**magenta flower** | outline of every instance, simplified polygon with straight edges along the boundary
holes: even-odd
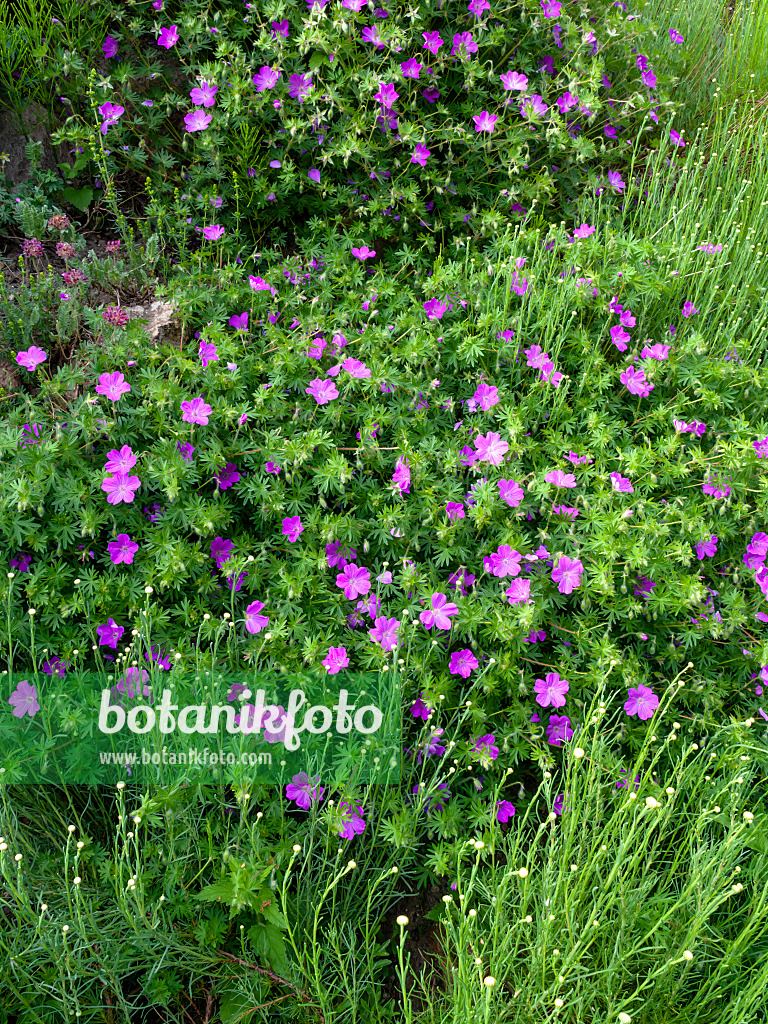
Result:
[[[500,465],[509,447],[508,443],[500,438],[499,434],[492,432],[488,432],[486,436],[479,434],[475,437],[474,444],[477,451],[477,460],[480,462],[488,462],[492,465],[496,466]]]
[[[674,28],[670,28],[669,33],[672,43],[677,44],[682,44],[684,41],[684,37],[676,30]]]
[[[502,479],[497,482],[500,494],[500,499],[512,507],[516,507],[524,500],[524,492],[521,486],[513,480]]]
[[[207,425],[212,409],[201,396],[191,400],[181,402],[182,420],[192,424]]]
[[[305,388],[305,393],[309,394],[314,397],[318,405],[324,405],[339,397],[339,393],[334,382],[331,380],[317,378],[310,382],[309,387]]]
[[[436,55],[440,47],[444,41],[439,37],[439,32],[435,31],[436,32],[429,33],[423,32],[422,35],[425,41],[423,47],[435,55]]]
[[[348,599],[353,600],[368,593],[371,589],[370,574],[369,569],[351,562],[344,567],[343,572],[337,575],[336,585],[344,590],[345,595]]]
[[[630,367],[620,375],[620,379],[630,393],[644,397],[648,396],[655,386],[650,384],[645,377],[645,370],[641,368]]]
[[[282,72],[269,66],[262,66],[257,74],[253,76],[252,81],[258,92],[262,92],[273,88]]]
[[[107,101],[98,108],[99,113],[105,118],[100,127],[101,133],[106,136],[109,125],[117,123],[119,119],[125,112],[125,107],[118,105],[114,105]]]
[[[634,489],[629,479],[624,477],[619,472],[614,472],[610,474],[613,490],[622,493],[634,493]]]
[[[495,125],[499,115],[494,115],[483,109],[479,115],[473,115],[473,120],[475,123],[475,131],[492,133],[495,129]]]
[[[564,96],[558,98],[556,102],[562,114],[566,113],[579,103],[577,96],[572,95],[568,90],[562,95]]]
[[[473,670],[477,669],[479,662],[470,649],[464,649],[458,652],[454,652],[451,656],[449,666],[450,674],[461,675],[464,679],[468,678]]]
[[[107,546],[109,554],[113,564],[132,564],[135,553],[139,550],[139,545],[132,540],[128,534],[120,533],[115,541],[110,542]]]
[[[757,459],[758,458],[768,458],[768,435],[764,439],[753,441],[752,444],[755,449]]]
[[[395,472],[392,477],[392,481],[396,484],[399,489],[401,495],[409,494],[411,478],[409,464],[407,457],[401,457],[397,460]]]
[[[521,557],[519,552],[512,549],[510,545],[500,545],[497,551],[484,559],[484,569],[500,579],[509,576],[515,577],[519,574]]]
[[[702,542],[696,544],[696,551],[698,560],[702,560],[706,557],[712,557],[716,554],[718,538],[714,535],[711,535],[710,540]]]
[[[562,4],[560,0],[540,0],[540,5],[543,10],[544,18],[556,17],[560,16]]]
[[[396,91],[394,84],[388,83],[379,83],[379,91],[375,93],[373,98],[386,107],[391,107],[400,96]]]
[[[247,606],[245,623],[247,632],[251,634],[255,634],[259,632],[267,626],[269,621],[269,617],[261,614],[265,604],[260,601],[254,601]]]
[[[522,98],[519,109],[522,117],[527,118],[531,118],[535,116],[543,116],[549,109],[548,105],[544,102],[542,97],[538,94],[534,94],[529,97]]]
[[[136,465],[137,461],[137,456],[133,454],[131,447],[127,445],[123,445],[120,450],[114,449],[108,453],[107,461],[104,466],[105,471],[112,473],[126,473]]]
[[[463,59],[468,59],[469,54],[478,52],[478,43],[474,41],[470,32],[461,33],[454,34],[453,39],[453,46],[451,52],[451,56],[459,55]]]
[[[447,305],[436,298],[426,301],[423,306],[429,320],[441,319],[447,310]]]
[[[215,85],[203,82],[200,87],[193,88],[189,94],[194,104],[209,107],[213,106],[215,102],[215,97],[219,87]]]
[[[205,114],[203,110],[198,109],[185,116],[184,121],[187,132],[191,133],[204,130],[208,127],[212,120],[212,115]]]
[[[585,239],[593,234],[596,230],[596,226],[591,226],[583,222],[582,225],[574,230],[574,238],[580,240]]]
[[[624,330],[622,324],[616,324],[610,329],[612,343],[615,345],[618,350],[622,352],[626,351],[628,344],[631,340],[631,336],[626,332]]]
[[[502,800],[496,802],[493,809],[497,820],[501,823],[507,823],[511,817],[515,815],[515,807],[510,801]]]
[[[683,140],[680,133],[674,130],[670,130],[670,139],[673,144],[679,147],[684,148],[686,144]]]
[[[347,358],[341,365],[343,369],[349,373],[353,377],[357,379],[369,379],[371,376],[371,370],[360,360],[353,358]]]
[[[375,250],[371,250],[366,245],[358,248],[353,247],[351,250],[352,255],[361,260],[363,260],[375,257],[376,253]]]
[[[310,809],[312,803],[321,801],[324,793],[324,788],[317,785],[319,781],[319,775],[311,779],[305,771],[292,777],[292,782],[286,785],[286,798],[296,803],[299,808],[306,811]]]
[[[134,492],[141,486],[140,479],[136,476],[128,476],[122,473],[118,473],[104,479],[100,488],[107,493],[107,501],[111,504],[117,504],[122,502],[129,503],[133,501],[135,496]]]
[[[480,754],[480,761],[490,766],[490,763],[498,758],[499,750],[495,743],[495,734],[487,734],[478,738],[471,749],[474,752]]]
[[[687,318],[699,312],[692,302],[687,301],[683,304],[682,311],[682,317]]]
[[[652,358],[659,361],[667,360],[670,346],[666,344],[657,343],[651,346],[644,346],[641,352],[641,358],[644,359]]]
[[[619,192],[623,192],[627,185],[622,180],[620,172],[614,171],[610,171],[608,174],[608,179],[610,187]]]
[[[448,502],[446,506],[446,510],[449,520],[455,521],[460,518],[465,518],[465,511],[462,503]]]
[[[431,608],[420,612],[419,619],[428,631],[434,626],[438,629],[445,630],[451,630],[451,616],[458,615],[458,608],[456,604],[448,602],[445,593],[433,593],[431,600]]]
[[[469,12],[474,14],[476,18],[480,18],[485,10],[490,10],[490,4],[485,0],[471,0],[468,7]]]
[[[100,375],[98,384],[95,388],[96,393],[103,395],[113,402],[117,402],[122,395],[131,391],[131,386],[127,382],[121,372],[116,371],[112,373],[104,373]]]
[[[654,711],[659,707],[659,698],[655,695],[651,689],[641,684],[636,688],[628,688],[628,698],[624,705],[625,712],[630,716],[636,715],[642,720],[647,720],[652,718]]]
[[[577,486],[576,480],[574,475],[565,473],[560,469],[548,472],[545,476],[545,481],[553,484],[559,488],[573,488]]]
[[[569,594],[576,588],[580,587],[581,583],[581,579],[584,569],[581,561],[577,559],[573,560],[566,556],[562,556],[559,560],[556,567],[552,569],[551,577],[552,581],[558,584],[558,589],[560,593]]]
[[[349,667],[349,659],[345,647],[330,647],[326,656],[322,663],[327,670],[329,674],[336,674],[343,668]]]
[[[238,330],[247,330],[248,326],[248,312],[247,311],[238,315],[236,314],[229,318],[228,324]]]
[[[118,42],[114,37],[107,35],[102,46],[102,51],[107,59],[116,56],[118,49]]]
[[[308,172],[308,178],[316,183],[320,183],[321,179],[321,173],[319,169],[310,169]]]
[[[29,572],[29,567],[32,556],[21,551],[19,551],[14,559],[10,561],[10,566],[13,568],[17,568],[21,574]]]
[[[426,148],[423,144],[419,143],[416,147],[410,161],[412,163],[418,164],[423,167],[426,166],[427,160],[431,154],[431,151]]]
[[[553,714],[550,717],[547,727],[547,740],[551,745],[560,746],[563,740],[567,742],[572,738],[573,732],[568,716],[559,716]]]
[[[279,22],[275,21],[271,23],[273,32],[272,33],[272,38],[275,39],[279,35],[287,39],[289,36],[289,21],[286,19]]]
[[[47,353],[42,349],[34,345],[25,351],[19,351],[16,356],[16,363],[31,372],[40,364],[48,358]]]
[[[570,688],[568,680],[561,678],[557,672],[546,673],[545,679],[536,679],[534,689],[537,695],[536,700],[539,705],[543,707],[552,706],[556,708],[564,706],[566,702],[566,694]]]
[[[364,831],[366,824],[362,816],[363,810],[360,805],[353,805],[344,801],[340,801],[339,805],[340,819],[342,826],[338,834],[342,838],[350,840]]]
[[[13,709],[12,713],[14,717],[21,718],[25,715],[33,718],[40,708],[35,687],[26,680],[18,681],[16,688],[8,699]]]
[[[214,224],[215,225],[210,225],[204,228],[202,234],[208,240],[215,241],[221,238],[225,234],[225,230],[222,225]]]
[[[515,579],[510,586],[505,592],[509,602],[512,605],[519,603],[528,603],[530,600],[530,580],[524,579]]]
[[[219,357],[216,350],[215,344],[201,341],[199,344],[199,355],[204,369],[212,361],[218,361]]]
[[[499,402],[498,389],[494,386],[481,382],[477,388],[473,396],[472,401],[479,404],[483,411],[487,411]]]
[[[237,465],[229,461],[224,467],[219,467],[214,475],[219,486],[220,490],[228,489],[241,479]]]
[[[411,707],[411,712],[414,718],[421,718],[425,721],[427,721],[431,709],[422,699],[423,691]]]
[[[296,543],[300,534],[304,529],[299,516],[284,518],[282,522],[282,532],[288,539],[290,543]]]
[[[404,78],[419,80],[420,71],[424,65],[418,63],[415,58],[411,58],[405,62],[401,62],[401,72]]]
[[[381,49],[385,46],[380,37],[378,28],[377,26],[363,28],[361,34],[363,41],[373,43],[376,49]]]
[[[171,28],[165,27],[161,29],[157,44],[167,49],[171,48],[175,45],[179,38],[176,24],[169,27]]]
[[[328,542],[325,547],[325,552],[329,569],[338,566],[343,569],[356,558],[356,549],[352,548],[345,548],[341,543],[335,542]]]
[[[295,74],[290,77],[289,82],[289,96],[298,100],[301,105],[309,93],[314,87],[311,81],[312,71],[305,75]]]
[[[380,644],[384,651],[393,651],[398,645],[398,637],[399,623],[396,618],[388,618],[385,616],[379,616],[374,621],[374,628],[369,628],[368,633],[369,637],[374,641]]]
[[[99,640],[99,645],[109,647],[115,649],[125,630],[123,626],[117,626],[113,618],[109,617],[107,624],[99,625],[96,630]]]
[[[272,291],[274,295],[274,290],[270,286],[263,278],[249,274],[249,286],[255,291]]]
[[[651,69],[647,69],[641,73],[641,80],[646,87],[650,89],[655,89],[657,84],[657,78],[655,74]]]

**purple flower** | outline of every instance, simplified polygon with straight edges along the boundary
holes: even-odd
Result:
[[[206,82],[202,82],[200,87],[196,87],[192,89],[189,95],[195,105],[201,105],[205,107],[210,107],[214,105],[218,87],[212,84]]]
[[[116,56],[118,49],[118,40],[108,34],[102,46],[102,51],[106,59]]]
[[[412,163],[418,164],[425,168],[427,160],[431,154],[430,150],[426,148],[423,144],[419,143],[416,147],[410,161]]]
[[[669,33],[672,43],[677,44],[682,44],[684,41],[684,37],[678,31],[673,28],[670,28]]]
[[[387,618],[385,615],[375,618],[374,627],[368,630],[369,637],[374,641],[380,644],[385,651],[392,651],[398,646],[398,637],[399,621],[395,618]]]
[[[158,667],[166,671],[171,670],[171,663],[166,653],[165,649],[152,645],[150,651],[144,654],[145,660],[150,664],[154,662]]]
[[[712,557],[716,554],[717,548],[717,543],[718,539],[715,535],[711,535],[710,540],[702,542],[696,544],[697,559],[702,560],[706,557]]]
[[[659,361],[666,360],[668,357],[670,346],[665,344],[657,343],[652,346],[644,346],[641,352],[641,358],[644,359],[652,358]]]
[[[451,793],[446,782],[438,784],[435,788],[436,792],[429,796],[424,801],[424,807],[428,815],[441,812],[444,809],[445,801],[451,797]],[[417,783],[412,790],[413,796],[418,796],[422,784]]]
[[[471,749],[474,752],[479,754],[482,761],[490,763],[490,761],[498,759],[499,750],[495,743],[495,734],[487,734],[478,738]]]
[[[444,41],[439,37],[439,32],[435,31],[436,32],[429,33],[423,32],[422,35],[425,41],[422,48],[428,49],[432,53],[436,55],[441,45],[442,46]]]
[[[176,24],[169,27],[171,28],[165,27],[161,29],[157,44],[167,49],[171,48],[175,45],[179,38]]]
[[[371,590],[370,571],[365,567],[359,566],[353,562],[345,566],[342,573],[337,574],[336,585],[344,590],[345,596],[352,601],[367,593]]]
[[[103,395],[113,402],[117,402],[122,395],[131,391],[131,386],[127,382],[122,373],[116,371],[112,373],[104,373],[100,375],[99,382],[95,388],[96,393]]]
[[[462,503],[448,502],[446,506],[446,510],[448,517],[451,521],[455,521],[460,518],[465,518],[464,508]]]
[[[569,683],[567,679],[561,678],[557,672],[546,673],[545,679],[536,679],[534,689],[537,695],[536,700],[539,705],[543,707],[552,706],[556,708],[564,706],[566,702],[566,694],[569,689]]]
[[[16,360],[17,364],[23,367],[28,371],[32,371],[40,364],[48,358],[47,353],[42,349],[34,345],[25,351],[19,351],[16,356]]]
[[[431,608],[420,612],[419,619],[428,631],[434,626],[438,629],[445,630],[451,630],[451,621],[450,617],[458,614],[458,608],[456,604],[448,602],[445,593],[433,593],[431,600]]]
[[[247,330],[248,324],[248,312],[247,311],[238,315],[234,315],[229,319],[228,324],[238,330]]]
[[[218,468],[214,476],[221,490],[228,489],[241,479],[238,469],[235,463],[227,462],[224,468]]]
[[[123,445],[120,450],[114,449],[109,451],[107,461],[104,466],[105,471],[112,473],[126,473],[136,465],[137,461],[137,456],[133,454],[131,447],[127,445]]]
[[[325,552],[329,569],[338,566],[343,569],[352,561],[356,558],[356,549],[352,548],[345,548],[341,543],[335,542],[328,542],[325,547]]]
[[[119,563],[132,564],[135,553],[139,550],[139,545],[132,540],[128,534],[120,533],[115,541],[110,542],[107,547],[113,564],[121,564]]]
[[[37,694],[35,687],[26,680],[18,681],[16,688],[8,699],[13,709],[12,713],[14,717],[21,718],[26,714],[33,718],[40,709]]]
[[[113,618],[109,617],[107,624],[99,625],[96,630],[99,637],[99,645],[109,647],[115,649],[125,630],[123,626],[117,626]]]
[[[610,171],[608,174],[609,185],[618,192],[623,192],[626,186],[621,177],[620,172],[614,171]]]
[[[643,397],[647,397],[655,386],[648,383],[645,376],[645,370],[641,368],[630,367],[619,376],[621,381],[631,393]]]
[[[551,745],[560,746],[563,740],[567,742],[572,738],[573,732],[569,718],[565,716],[551,715],[547,727],[547,740]]]
[[[366,259],[373,258],[376,254],[375,250],[371,250],[366,245],[358,248],[351,248],[351,254],[362,261]]]
[[[367,379],[371,377],[371,370],[360,360],[353,358],[346,358],[341,365],[343,369],[356,379]]]
[[[683,304],[682,311],[682,317],[687,318],[699,312],[692,302],[687,301]]]
[[[399,489],[401,495],[408,494],[410,489],[410,485],[411,479],[408,459],[405,457],[401,457],[397,460],[395,472],[392,477],[392,481],[396,484]]]
[[[564,516],[565,518],[573,520],[579,516],[579,512],[578,509],[562,505],[553,505],[552,510],[555,513]]]
[[[293,74],[289,80],[289,96],[296,99],[301,104],[314,87],[311,82],[312,71],[305,75]]]
[[[470,649],[464,649],[458,652],[454,652],[451,656],[449,666],[450,674],[461,675],[464,679],[468,678],[471,672],[478,667],[479,662]]]
[[[580,587],[581,583],[581,574],[585,571],[581,561],[577,559],[573,560],[566,556],[562,556],[559,560],[556,567],[552,569],[551,579],[558,584],[558,589],[560,593],[569,594],[576,588]]]
[[[324,405],[339,397],[339,393],[333,380],[317,378],[310,382],[309,387],[305,388],[305,393],[310,394],[316,401],[318,405]]]
[[[670,130],[670,139],[673,144],[678,146],[684,148],[686,144],[683,140],[680,133],[674,130]]]
[[[340,814],[340,821],[342,826],[338,834],[342,838],[350,840],[364,831],[366,824],[362,816],[363,810],[360,805],[353,805],[345,801],[340,801],[338,806]]]
[[[502,479],[497,482],[500,494],[500,499],[504,501],[513,508],[518,506],[524,498],[524,492],[521,486],[513,480]]]
[[[451,56],[459,55],[468,60],[468,55],[478,51],[478,44],[472,39],[472,34],[468,32],[455,34],[453,37],[453,46],[451,52]]]
[[[305,771],[293,776],[291,783],[286,785],[286,799],[293,801],[303,810],[309,810],[313,802],[321,802],[324,792],[324,788],[317,785],[319,781],[319,775],[311,779]]]
[[[526,75],[516,72],[509,72],[499,76],[505,91],[525,91],[528,84],[528,79]]]
[[[422,718],[422,720],[427,721],[431,709],[422,699],[423,691],[411,707],[411,712],[414,718]]]
[[[492,133],[495,129],[495,125],[499,115],[492,114],[484,109],[479,115],[473,115],[473,120],[475,123],[475,131]]]
[[[509,576],[515,577],[519,574],[521,555],[509,545],[500,545],[497,551],[484,559],[484,569],[493,575],[502,578]]]
[[[507,823],[511,817],[515,815],[515,808],[510,801],[502,800],[495,803],[494,808],[497,821],[501,823]]]
[[[273,32],[272,35],[275,40],[279,35],[287,39],[289,36],[289,21],[286,19],[279,22],[275,21],[271,23]]]
[[[261,67],[258,73],[254,75],[252,81],[258,92],[262,92],[273,88],[282,72],[267,65]]]
[[[290,543],[296,543],[300,534],[304,529],[299,516],[284,518],[282,524],[282,532],[288,539]]]
[[[652,718],[654,711],[659,707],[659,699],[650,688],[641,684],[636,688],[628,688],[628,698],[624,705],[625,712],[630,716],[636,715],[642,720],[647,720]]]
[[[185,461],[192,461],[192,454],[195,449],[191,444],[187,443],[177,442],[177,449]]]
[[[18,568],[19,573],[27,573],[29,570],[29,566],[32,556],[19,551],[14,559],[10,563],[11,568]]]
[[[109,504],[117,504],[122,502],[129,503],[134,500],[135,492],[141,485],[140,479],[136,476],[129,476],[123,473],[117,473],[112,476],[109,476],[102,481],[101,489],[107,493],[107,500]]]
[[[543,10],[544,18],[556,17],[560,16],[562,4],[559,0],[540,0],[540,5]]]
[[[325,658],[321,663],[327,670],[329,674],[336,674],[343,668],[349,667],[349,658],[345,647],[330,647]]]
[[[182,416],[182,420],[189,423],[203,425],[207,425],[212,409],[201,396],[181,403]]]
[[[533,94],[529,97],[524,97],[520,103],[519,110],[521,116],[527,119],[536,116],[543,116],[548,111],[549,107],[543,100],[542,96],[538,94]]]
[[[260,614],[265,605],[262,601],[254,601],[247,606],[246,611],[246,630],[251,634],[255,634],[259,632],[268,625],[269,617],[264,615]]]
[[[217,537],[211,542],[210,555],[216,562],[217,568],[221,569],[224,564],[228,561],[234,548],[234,544],[231,540]]]
[[[574,230],[574,238],[580,240],[585,239],[590,236],[595,232],[596,228],[595,226],[591,226],[583,222],[580,227]]]
[[[510,586],[505,592],[509,602],[512,605],[519,603],[526,603],[530,601],[530,580],[515,579]]]
[[[42,671],[47,674],[54,675],[60,678],[64,678],[68,664],[57,656],[53,655],[50,659],[42,663]]]
[[[423,306],[429,320],[438,320],[442,318],[447,309],[447,305],[436,298],[426,301]]]
[[[208,226],[203,229],[203,236],[208,240],[214,241],[220,239],[226,231],[221,225],[214,224]]]
[[[624,477],[619,472],[614,472],[610,474],[613,490],[622,493],[634,493],[634,489],[629,479]]]
[[[558,816],[561,816],[564,810],[564,798],[565,794],[563,793],[557,795],[553,803],[552,812]]]

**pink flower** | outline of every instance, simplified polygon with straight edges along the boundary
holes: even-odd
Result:
[[[562,95],[564,96],[558,98],[556,102],[562,114],[566,113],[579,103],[577,96],[572,95],[568,90]]]
[[[194,399],[186,401],[181,403],[182,416],[182,420],[189,423],[203,425],[207,425],[212,409],[201,396]]]
[[[401,63],[401,72],[403,77],[418,80],[423,65],[418,63],[415,58],[411,58],[407,61]]]
[[[18,681],[16,688],[8,699],[13,709],[12,713],[14,717],[21,718],[25,715],[33,718],[40,709],[37,694],[35,687],[26,680]]]
[[[204,130],[208,127],[212,120],[212,115],[205,114],[202,109],[198,109],[193,112],[186,115],[184,121],[187,132],[191,133]]]
[[[179,38],[176,24],[169,27],[171,28],[165,27],[161,29],[157,44],[167,49],[171,48],[175,45]]]
[[[478,115],[473,115],[473,120],[475,123],[475,131],[492,133],[495,129],[495,124],[498,119],[498,115],[494,115],[485,110]]]
[[[434,626],[438,629],[445,630],[451,630],[451,621],[450,617],[458,614],[458,608],[456,604],[448,602],[445,593],[433,593],[431,600],[431,608],[420,612],[419,619],[428,631]]]
[[[536,700],[539,705],[543,707],[551,706],[558,708],[566,704],[566,694],[569,688],[568,680],[562,679],[557,672],[546,673],[545,679],[536,679],[534,689],[537,695]]]
[[[189,94],[194,104],[209,107],[215,104],[215,97],[218,90],[217,86],[204,82],[199,87],[193,88]]]
[[[246,611],[246,630],[251,634],[255,634],[259,632],[268,625],[269,617],[264,615],[260,614],[265,605],[260,601],[254,601],[247,606]]]
[[[336,585],[344,590],[345,596],[352,601],[370,592],[371,586],[369,569],[358,565],[353,562],[345,566],[342,573],[338,574],[336,580]]]
[[[444,41],[439,37],[439,32],[435,31],[436,32],[429,33],[423,32],[422,35],[425,41],[422,48],[428,49],[432,53],[436,55],[439,49],[443,44]]]
[[[461,518],[465,518],[465,511],[462,503],[448,502],[446,506],[446,510],[449,520],[454,521]]]
[[[411,479],[409,465],[407,457],[401,457],[397,460],[395,472],[392,477],[393,482],[398,486],[401,495],[409,493]]]
[[[471,0],[468,7],[469,12],[474,14],[476,18],[480,18],[485,10],[490,10],[490,4],[485,0]]]
[[[282,522],[282,532],[288,539],[290,543],[296,543],[300,534],[304,529],[299,516],[284,518]]]
[[[139,545],[132,540],[128,534],[120,533],[115,541],[110,542],[107,547],[110,556],[113,564],[121,564],[119,563],[132,564],[135,553],[139,550]]]
[[[499,402],[498,390],[495,386],[491,386],[483,381],[477,388],[473,396],[473,401],[479,403],[484,412]]]
[[[107,493],[107,501],[111,504],[117,504],[121,502],[129,503],[134,500],[134,493],[141,485],[140,479],[136,476],[128,476],[122,473],[118,473],[113,476],[109,476],[102,481],[101,489]]]
[[[219,357],[214,344],[200,341],[199,346],[199,354],[203,367],[206,369],[210,361],[218,361]]]
[[[366,245],[359,248],[351,248],[352,255],[361,260],[361,261],[366,259],[375,257],[376,253],[375,250],[371,250]]]
[[[560,469],[548,472],[545,476],[545,481],[553,484],[559,488],[573,488],[578,486],[574,475],[565,473]]]
[[[376,642],[380,644],[384,651],[393,651],[398,645],[398,637],[399,621],[395,618],[387,618],[385,615],[375,618],[374,627],[368,630],[369,637]]]
[[[114,449],[109,452],[107,460],[104,466],[105,471],[109,473],[126,473],[136,465],[137,461],[137,457],[132,451],[131,446],[125,445],[120,450]]]
[[[659,699],[650,688],[641,684],[636,688],[628,688],[628,698],[624,705],[624,709],[629,716],[637,715],[642,720],[647,720],[653,717],[653,713],[659,707]]]
[[[117,53],[118,49],[118,42],[114,37],[107,35],[102,46],[102,51],[107,59],[114,57]]]
[[[507,823],[511,817],[515,815],[515,807],[510,801],[500,800],[494,805],[494,809],[497,821],[501,823]]]
[[[464,679],[468,678],[473,670],[477,669],[479,662],[470,649],[464,649],[458,652],[454,652],[451,656],[449,666],[450,674],[461,675]]]
[[[424,303],[423,307],[427,315],[428,319],[433,320],[442,318],[447,309],[447,305],[438,299],[434,298]]]
[[[322,663],[327,670],[329,674],[336,674],[343,668],[349,667],[349,659],[345,647],[330,647],[326,656]]]
[[[699,312],[692,302],[687,301],[683,304],[682,311],[682,317],[687,318]]]
[[[25,351],[19,351],[16,356],[16,363],[29,371],[33,371],[36,367],[48,358],[47,353],[42,349],[34,345]]]
[[[316,183],[320,183],[321,179],[321,173],[319,169],[313,169],[315,168],[309,170],[308,174],[308,178]]]
[[[367,379],[371,377],[371,370],[360,360],[353,358],[348,358],[341,364],[342,368],[346,371],[353,377],[357,379]]]
[[[625,332],[621,324],[616,324],[611,329],[611,340],[618,350],[622,352],[626,350],[629,342],[631,341],[631,336]]]
[[[560,15],[562,4],[559,0],[540,0],[540,5],[543,10],[544,18],[559,17]]]
[[[580,240],[585,239],[590,236],[595,232],[596,228],[595,226],[591,226],[583,222],[582,225],[574,230],[574,238]]]
[[[684,41],[684,37],[676,30],[674,28],[670,28],[669,33],[672,43],[677,44],[682,44]]]
[[[453,46],[451,52],[451,56],[461,55],[461,50],[467,56],[463,59],[468,59],[469,54],[478,52],[478,44],[472,39],[472,34],[468,32],[453,35]]]
[[[431,151],[426,148],[422,143],[418,143],[411,157],[411,163],[419,164],[423,167],[426,166],[427,160],[431,154]]]
[[[131,391],[131,386],[126,382],[123,374],[116,371],[112,373],[103,373],[99,378],[99,382],[95,389],[96,393],[103,395],[113,402],[117,402],[122,395]]]
[[[634,489],[629,479],[622,476],[619,472],[614,472],[610,474],[613,490],[622,493],[634,493]]]
[[[204,228],[202,233],[206,239],[214,241],[220,239],[226,231],[221,225],[211,225]]]
[[[641,358],[644,359],[652,358],[659,361],[666,360],[668,357],[670,346],[666,344],[657,343],[652,346],[644,346],[641,352]]]
[[[400,95],[396,92],[394,84],[388,83],[380,83],[378,92],[374,94],[374,98],[385,107],[391,107]]]
[[[580,587],[581,583],[581,576],[584,571],[583,564],[579,559],[573,560],[566,556],[562,556],[559,560],[556,567],[552,569],[551,578],[553,582],[557,583],[559,592],[565,594],[569,594],[576,588]]]
[[[339,393],[333,381],[317,378],[310,382],[309,387],[305,388],[305,393],[310,394],[316,401],[318,405],[324,405],[339,397]]]
[[[678,146],[684,148],[686,144],[683,140],[680,133],[679,133],[674,130],[670,130],[670,139],[673,144]]]
[[[360,805],[353,805],[344,801],[340,801],[339,805],[340,819],[342,826],[338,834],[342,838],[350,840],[364,831],[366,824],[362,816],[363,810]]]
[[[266,65],[261,67],[258,73],[253,76],[252,81],[258,92],[272,89],[281,75],[281,71],[270,66]]]
[[[620,375],[620,379],[630,393],[644,397],[648,396],[655,386],[650,384],[645,377],[645,370],[641,368],[629,367]]]
[[[573,520],[579,516],[579,512],[578,509],[562,505],[553,505],[552,510],[555,514],[561,515],[568,519]]]
[[[508,450],[509,446],[507,442],[501,439],[500,435],[494,432],[488,432],[486,436],[479,434],[475,437],[474,444],[477,451],[477,459],[481,462],[488,462],[492,465],[497,466],[503,461],[503,457]]]
[[[505,91],[524,91],[527,87],[528,83],[528,79],[526,75],[516,72],[509,72],[499,76]]]
[[[255,291],[274,291],[270,286],[263,278],[249,274],[249,286]]]
[[[530,600],[530,580],[524,579],[515,579],[505,592],[509,602],[512,605],[519,603],[528,603]]]
[[[554,714],[550,716],[547,728],[547,741],[552,745],[561,746],[563,741],[567,742],[572,738],[573,732],[569,718],[566,716],[559,716]]]
[[[295,802],[298,807],[305,811],[310,809],[312,803],[321,801],[324,793],[324,787],[316,785],[319,781],[319,775],[310,779],[306,772],[293,775],[291,783],[286,785],[286,799]],[[344,651],[344,648],[331,648],[331,650]]]
[[[524,492],[521,486],[513,480],[502,479],[497,482],[500,494],[500,499],[504,501],[513,508],[518,506],[524,500]]]
[[[543,116],[549,109],[548,105],[544,102],[540,94],[533,94],[529,97],[522,98],[519,109],[522,117],[526,118],[530,118],[534,116]]]

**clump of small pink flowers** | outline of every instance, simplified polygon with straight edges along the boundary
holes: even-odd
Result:
[[[122,308],[113,306],[109,306],[104,309],[102,316],[103,319],[114,326],[123,327],[129,322],[129,314]]]

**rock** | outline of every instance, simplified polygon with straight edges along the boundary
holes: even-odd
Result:
[[[145,328],[151,341],[155,341],[169,333],[162,329],[171,324],[177,311],[172,303],[157,300],[148,305],[137,305],[120,307],[128,313],[131,319],[141,319],[146,320]]]
[[[18,131],[18,122],[16,114],[7,108],[0,108],[0,152],[8,155],[10,159],[4,164],[4,174],[15,185],[29,178],[31,168],[26,156],[25,147],[30,140],[42,143],[41,169],[56,171],[57,162],[67,162],[67,147],[63,143],[55,150],[51,142],[47,113],[43,106],[35,102],[30,102],[23,112],[22,119],[29,135],[28,139]]]

